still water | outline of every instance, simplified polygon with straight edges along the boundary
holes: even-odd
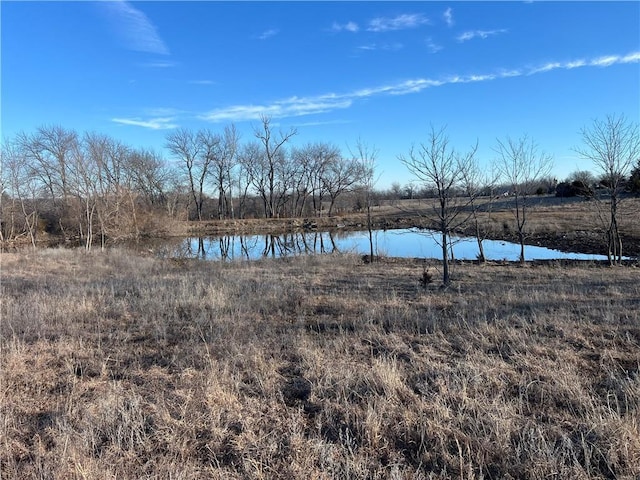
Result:
[[[219,260],[258,259],[264,257],[279,257],[311,254],[346,253],[365,254],[369,252],[368,232],[319,232],[289,233],[281,235],[255,235],[189,238],[184,239],[177,245],[162,247],[161,255],[200,258],[208,260]],[[374,231],[374,246],[377,254],[395,257],[422,258],[441,258],[441,252],[437,232],[414,229]],[[566,252],[535,246],[525,246],[525,256],[527,260],[569,259],[582,260],[606,260],[606,256]],[[518,244],[501,241],[485,240],[483,243],[486,259],[515,261],[519,259],[520,248]],[[453,240],[453,257],[459,260],[475,260],[479,252],[476,239],[456,237]]]

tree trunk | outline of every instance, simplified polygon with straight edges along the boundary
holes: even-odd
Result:
[[[520,244],[520,258],[519,260],[521,264],[525,264],[525,247],[523,231],[519,230],[518,235],[519,240]]]
[[[478,235],[477,240],[479,251],[479,253],[477,258],[479,263],[486,263],[486,259],[483,246],[483,241]]]
[[[479,250],[478,259],[479,263],[486,263],[486,258],[484,252],[483,244],[482,235],[478,219],[476,214],[474,211],[474,218],[476,237],[477,242]]]
[[[370,200],[368,197],[367,202],[367,220],[369,240],[370,250],[370,261],[373,262],[375,261],[374,251],[373,236],[372,224],[370,204]]]
[[[446,230],[441,232],[442,236],[441,244],[442,250],[443,272],[443,285],[448,286],[450,282],[449,264],[448,251],[448,245],[447,234]]]
[[[330,204],[327,216],[330,217],[332,216],[332,212],[335,204],[336,197],[331,197],[330,200]]]

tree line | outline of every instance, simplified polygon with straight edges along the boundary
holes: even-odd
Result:
[[[478,261],[485,261],[482,243],[487,231],[479,220],[480,204],[479,199],[489,191],[488,202],[483,202],[482,209],[490,208],[496,186],[501,185],[511,200],[510,205],[520,246],[520,262],[525,263],[525,245],[528,231],[527,224],[530,213],[531,197],[537,194],[554,193],[559,185],[556,181],[550,182],[553,188],[543,188],[544,180],[549,177],[553,164],[553,158],[542,150],[535,141],[526,135],[516,138],[497,139],[494,149],[495,156],[490,168],[481,169],[476,159],[477,143],[464,153],[452,148],[445,128],[438,129],[432,126],[425,142],[411,148],[408,155],[400,155],[399,159],[421,183],[432,188],[435,199],[430,216],[439,234],[442,250],[443,282],[446,286],[450,281],[448,261],[453,255],[451,236],[461,227],[471,222],[479,247]],[[578,155],[592,164],[599,177],[580,171],[573,175],[581,178],[572,182],[582,186],[582,194],[591,201],[599,223],[597,227],[603,230],[607,255],[610,263],[622,263],[622,238],[619,227],[620,207],[626,193],[640,193],[640,127],[623,116],[609,115],[603,120],[594,120],[591,126],[581,128],[582,145],[573,149]],[[636,219],[640,219],[640,214],[635,212]]]
[[[46,232],[81,241],[88,250],[94,245],[163,232],[169,221],[262,217],[267,218],[333,215],[341,199],[352,193],[350,208],[365,211],[371,233],[371,208],[375,196],[415,198],[421,196],[434,198],[433,209],[425,214],[440,234],[445,284],[449,281],[448,260],[451,256],[450,236],[464,225],[471,225],[478,242],[480,260],[484,259],[482,241],[487,236],[478,213],[487,207],[480,197],[492,198],[497,190],[512,197],[512,212],[524,262],[530,196],[543,193],[581,194],[595,200],[604,231],[610,260],[621,261],[622,244],[618,224],[618,210],[625,191],[640,191],[640,144],[638,125],[614,114],[581,130],[583,145],[574,150],[583,158],[590,161],[600,178],[581,170],[560,184],[550,178],[552,159],[529,137],[497,139],[491,167],[481,166],[476,156],[477,142],[464,153],[452,148],[445,128],[431,127],[424,141],[397,158],[416,178],[404,190],[395,182],[388,192],[375,192],[377,149],[358,141],[346,154],[329,142],[309,143],[300,147],[291,145],[297,130],[275,131],[270,118],[264,115],[248,141],[242,141],[234,125],[228,125],[222,131],[178,129],[166,135],[165,145],[170,161],[154,150],[134,148],[104,134],[80,133],[57,126],[42,126],[32,133],[20,133],[2,144],[0,241],[28,237],[35,247],[37,234]],[[370,257],[375,258],[372,237]]]
[[[242,142],[234,125],[227,126],[222,131],[177,129],[167,135],[165,146],[171,158],[166,159],[153,150],[134,148],[106,135],[91,133],[81,133],[58,126],[42,126],[33,133],[21,133],[2,143],[2,212],[0,241],[27,235],[35,245],[37,233],[43,231],[82,241],[88,250],[94,244],[126,238],[136,238],[160,228],[166,219],[193,220],[260,217],[269,218],[332,215],[344,194],[366,188],[370,167],[368,159],[352,154],[345,155],[336,145],[326,142],[309,143],[301,147],[290,146],[291,140],[298,132],[294,129],[284,132],[274,130],[269,117],[263,117],[251,140]],[[206,211],[211,199],[215,201],[215,207]]]

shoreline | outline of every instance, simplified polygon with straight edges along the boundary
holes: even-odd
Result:
[[[190,221],[185,220],[157,221],[155,229],[138,238],[138,242],[181,237],[211,237],[229,235],[278,235],[288,233],[310,232],[367,231],[367,218],[363,212],[336,213],[332,216],[288,218],[263,218]],[[581,202],[550,197],[537,199],[538,204],[531,205],[530,218],[525,229],[531,231],[526,235],[525,245],[544,247],[565,252],[606,255],[604,233],[590,206]],[[375,206],[372,210],[372,229],[377,230],[390,230],[414,228],[437,230],[437,226],[426,214],[432,206],[424,200],[413,200]],[[485,239],[520,243],[513,225],[513,216],[508,203],[493,205],[493,211],[480,212],[480,220],[485,231]],[[626,214],[625,224],[620,227],[623,244],[623,255],[629,257],[640,257],[640,227],[632,220],[636,208],[640,210],[640,200],[629,202],[630,210]],[[69,239],[44,233],[38,233],[38,245],[49,247],[60,245],[82,245],[80,238]],[[0,242],[0,250],[4,251],[23,248],[31,243],[26,235],[17,240]],[[454,230],[453,235],[475,237],[474,227],[470,224]],[[117,241],[108,241],[107,245],[114,246],[136,240],[132,238],[123,238]]]

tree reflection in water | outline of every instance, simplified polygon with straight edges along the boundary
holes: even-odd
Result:
[[[194,237],[188,238],[172,248],[164,249],[164,254],[170,256],[214,260],[257,259],[263,257],[286,257],[311,254],[339,253],[341,251],[336,241],[337,234],[332,232],[310,232],[300,233],[292,232],[279,235],[227,235],[219,237]]]
[[[340,230],[332,232],[294,232],[278,235],[228,235],[217,237],[194,237],[181,240],[177,243],[166,243],[159,250],[160,255],[172,257],[195,258],[210,260],[254,260],[266,257],[287,257],[314,254],[347,253],[366,253],[368,248],[367,232],[352,231],[348,232]],[[415,229],[401,229],[374,232],[379,254],[395,257],[424,258],[438,258],[441,250],[436,238],[428,231]],[[553,259],[604,260],[605,256],[563,252],[536,246],[527,246],[529,260]],[[485,240],[485,254],[488,260],[505,260],[514,261],[518,259],[519,245],[510,242]],[[478,248],[474,238],[453,237],[452,242],[452,249],[457,260],[475,260],[478,254]]]

